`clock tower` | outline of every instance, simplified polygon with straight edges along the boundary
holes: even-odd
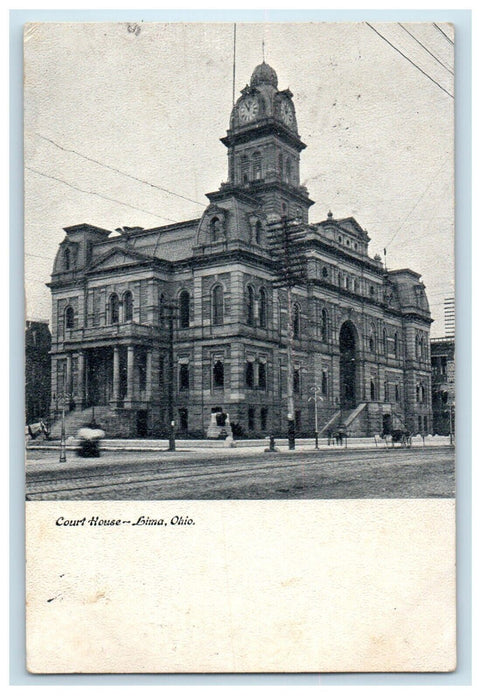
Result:
[[[308,208],[313,204],[305,187],[300,185],[300,153],[305,147],[299,136],[294,104],[290,90],[279,90],[276,72],[264,62],[255,68],[249,84],[242,91],[232,110],[229,129],[226,136],[220,140],[228,147],[228,164],[229,168],[228,187],[242,191],[261,201],[266,215],[286,216],[308,222]]]

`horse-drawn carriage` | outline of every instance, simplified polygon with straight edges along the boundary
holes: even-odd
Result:
[[[404,429],[394,429],[387,433],[383,433],[381,436],[385,441],[388,447],[394,448],[395,444],[399,444],[401,448],[402,447],[410,448],[412,444],[412,434],[408,430]]]

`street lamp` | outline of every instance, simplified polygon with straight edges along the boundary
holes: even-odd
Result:
[[[318,419],[318,401],[324,401],[323,397],[321,396],[322,390],[318,385],[315,385],[310,388],[310,392],[314,394],[308,398],[308,401],[314,401],[315,428],[315,449],[318,450],[319,448],[319,442]]]

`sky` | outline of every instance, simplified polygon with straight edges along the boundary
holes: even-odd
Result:
[[[153,227],[200,216],[208,203],[204,193],[216,190],[227,177],[227,151],[219,141],[228,128],[233,96],[233,24],[93,23],[47,23],[27,26],[25,37],[25,259],[27,318],[50,318],[50,292],[46,286],[64,227],[86,222],[110,230],[123,226]],[[291,88],[301,137],[308,147],[301,154],[301,179],[315,203],[310,212],[311,224],[324,219],[330,209],[336,219],[353,215],[371,237],[370,256],[387,249],[387,268],[411,267],[423,276],[433,317],[432,337],[444,335],[443,300],[454,291],[453,60],[453,31],[451,25],[380,23],[281,23],[239,24],[236,28],[235,99],[263,57],[277,72],[280,89]]]

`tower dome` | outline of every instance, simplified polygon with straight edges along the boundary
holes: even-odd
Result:
[[[262,84],[270,84],[276,89],[278,85],[278,80],[277,75],[274,69],[264,62],[254,69],[250,82],[250,87],[256,87]]]

